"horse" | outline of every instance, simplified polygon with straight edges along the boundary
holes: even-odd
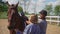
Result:
[[[15,29],[19,29],[22,33],[24,31],[25,25],[24,21],[24,17],[20,16],[18,12],[18,8],[16,7],[18,7],[18,3],[16,4],[9,5],[8,3],[8,21],[9,23],[8,28],[10,32],[10,34],[16,34]]]

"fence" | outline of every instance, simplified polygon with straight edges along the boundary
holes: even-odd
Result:
[[[48,22],[50,22],[51,25],[52,22],[56,22],[58,26],[60,23],[60,16],[48,16],[46,17]]]

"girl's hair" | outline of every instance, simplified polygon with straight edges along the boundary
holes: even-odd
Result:
[[[39,22],[38,21],[38,16],[36,14],[32,14],[30,17],[30,22],[35,23]]]

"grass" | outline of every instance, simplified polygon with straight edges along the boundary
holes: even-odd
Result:
[[[0,19],[7,19],[7,12],[0,12]]]

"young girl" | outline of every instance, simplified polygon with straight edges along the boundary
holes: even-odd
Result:
[[[34,14],[32,15],[31,15],[29,19],[29,23],[28,24],[30,25],[27,25],[23,33],[24,34],[40,34],[40,28],[38,24],[38,16]]]

